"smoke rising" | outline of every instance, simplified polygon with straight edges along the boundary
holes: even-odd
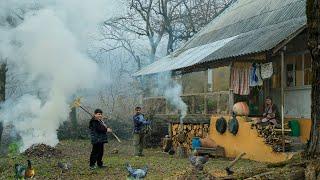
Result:
[[[103,81],[104,75],[99,73],[99,68],[95,62],[87,56],[87,51],[90,47],[91,41],[98,36],[98,24],[115,13],[115,10],[119,10],[121,3],[117,1],[107,0],[86,0],[82,1],[70,0],[66,1],[60,0],[55,1],[51,0],[36,2],[31,0],[22,2],[18,1],[4,2],[0,2],[0,58],[11,65],[9,71],[24,75],[18,77],[26,84],[30,84],[30,89],[24,89],[21,97],[6,100],[1,109],[1,120],[5,124],[12,124],[22,139],[22,146],[20,151],[23,151],[33,144],[39,143],[43,143],[54,146],[58,143],[56,130],[63,121],[67,120],[70,109],[70,99],[79,89],[86,89],[95,88],[99,81]]]
[[[180,96],[181,96],[182,92],[182,86],[177,82],[173,79],[171,77],[171,72],[167,73],[163,73],[158,76],[157,86],[158,86],[161,95],[163,95],[170,104],[179,110],[181,114],[180,121],[181,125],[183,122],[183,118],[186,116],[187,112],[187,106],[184,102]]]

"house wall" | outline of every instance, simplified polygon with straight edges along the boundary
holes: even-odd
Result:
[[[310,73],[308,77],[306,69],[305,71],[307,61],[310,62],[310,57],[308,57],[308,54],[306,42],[306,34],[307,33],[303,32],[296,37],[290,42],[286,46],[286,50],[284,54],[285,60],[285,81],[286,86],[284,90],[284,97],[285,101],[284,106],[284,113],[285,117],[290,118],[311,118],[311,94],[310,77]],[[274,66],[274,72],[273,76],[270,81],[272,81],[271,85],[270,94],[273,98],[274,103],[280,107],[281,103],[281,89],[280,91],[281,79],[280,75],[281,73],[281,65],[280,67],[281,59],[279,55],[272,58]],[[296,72],[294,75],[295,82],[293,86],[288,85],[287,68],[286,70],[288,64],[295,63],[293,62],[297,62],[302,68],[302,70],[297,68],[301,68],[301,67],[296,67]]]
[[[258,133],[256,129],[251,129],[251,124],[247,122],[243,118],[238,116],[237,119],[239,123],[239,129],[236,135],[231,134],[228,130],[223,134],[218,133],[215,126],[217,120],[221,116],[212,116],[210,126],[209,137],[213,140],[220,146],[224,148],[227,157],[235,157],[244,151],[247,154],[243,158],[264,162],[279,162],[287,160],[291,158],[293,154],[291,153],[273,152],[272,147],[264,143],[264,138],[258,136]],[[225,120],[230,120],[230,116],[224,116]]]
[[[285,117],[290,118],[288,117],[306,118],[310,118],[311,116],[311,89],[309,88],[296,88],[298,89],[294,89],[286,90],[284,94],[285,94],[285,106],[284,111]]]

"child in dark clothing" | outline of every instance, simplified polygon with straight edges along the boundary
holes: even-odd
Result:
[[[110,132],[112,132],[112,129],[108,128],[101,118],[103,118],[102,114],[102,110],[98,109],[97,108],[94,112],[94,116],[90,121],[89,125],[90,133],[91,137],[92,149],[90,157],[90,169],[95,169],[95,165],[97,162],[98,167],[101,168],[105,167],[102,160],[104,148],[104,143],[108,142],[107,134],[105,133]]]

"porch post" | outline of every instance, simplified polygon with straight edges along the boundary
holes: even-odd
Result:
[[[228,114],[231,114],[233,110],[234,98],[233,89],[231,89],[232,77],[231,79],[232,73],[232,62],[230,62],[229,67],[229,109]]]
[[[281,118],[282,128],[281,126],[282,130],[282,144],[283,152],[285,151],[285,147],[284,134],[284,99],[285,101],[284,94],[285,78],[285,71],[284,64],[285,66],[284,60],[284,56],[285,46],[281,52]]]

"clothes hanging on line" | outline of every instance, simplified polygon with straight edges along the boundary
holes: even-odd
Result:
[[[262,79],[267,79],[271,77],[273,73],[273,67],[272,62],[267,63],[263,64],[261,66],[261,75]]]
[[[248,95],[250,92],[249,84],[250,78],[250,68],[252,64],[250,63],[234,63],[234,64],[231,71],[231,89],[232,89],[234,94],[244,95]]]
[[[263,85],[263,81],[261,77],[260,69],[260,65],[259,64],[255,64],[255,62],[252,66],[251,68],[250,66],[250,81],[249,86],[252,87],[257,86],[261,86]]]

